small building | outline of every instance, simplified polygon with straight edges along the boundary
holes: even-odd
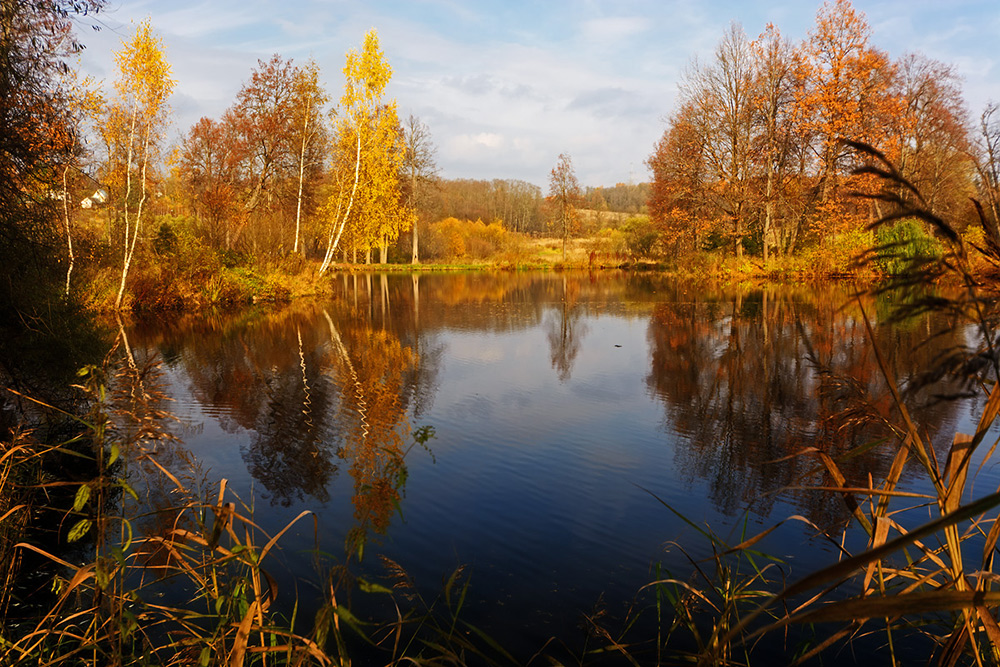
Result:
[[[106,189],[100,188],[91,195],[81,201],[81,208],[86,209],[90,209],[97,205],[105,204],[108,199],[108,193]]]

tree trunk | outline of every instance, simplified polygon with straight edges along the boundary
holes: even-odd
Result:
[[[127,277],[133,259],[140,225],[142,212],[146,196],[147,169],[150,127],[146,126],[144,133],[141,162],[141,196],[135,212],[134,223],[131,230],[132,238],[129,242],[128,200],[131,193],[131,166],[137,111],[133,111],[126,165],[127,173],[127,183],[125,205],[125,239],[121,281],[116,300],[115,309],[120,311]]]
[[[64,218],[67,236],[68,250],[68,267],[66,277],[65,293],[67,297],[70,291],[71,276],[74,266],[74,254],[72,241],[68,199],[67,174],[70,166],[65,164],[63,172],[63,188],[62,193],[64,213]]]
[[[562,262],[565,263],[567,254],[567,241],[568,237],[569,225],[566,214],[565,209],[563,213],[562,226]]]
[[[324,273],[328,268],[333,255],[337,247],[347,221],[350,215],[358,185],[360,169],[361,145],[361,126],[359,122],[357,129],[356,160],[354,178],[351,194],[348,202],[347,209],[339,223],[336,217],[328,241],[328,246],[325,258],[319,269],[320,274]],[[338,199],[338,204],[337,217],[339,217],[340,207],[340,202]]]
[[[300,152],[299,173],[295,233],[293,252],[295,253],[299,252],[300,234],[300,227],[304,173],[304,167],[305,153],[307,144],[309,120],[309,109],[307,105],[304,122],[303,135]],[[303,243],[303,255],[305,249]]]

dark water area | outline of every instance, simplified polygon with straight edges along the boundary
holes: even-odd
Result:
[[[889,297],[853,299],[851,285],[727,288],[677,283],[651,274],[496,274],[346,275],[338,278],[336,298],[229,314],[211,313],[140,322],[128,329],[128,341],[136,357],[162,357],[169,408],[177,417],[178,460],[195,460],[206,489],[222,480],[254,509],[255,521],[274,534],[303,510],[315,511],[316,523],[302,521],[284,536],[271,572],[282,585],[278,604],[291,605],[296,587],[303,611],[308,613],[316,546],[371,580],[386,581],[382,555],[402,566],[429,600],[440,594],[442,582],[460,565],[471,586],[461,615],[524,662],[554,636],[573,651],[584,645],[587,614],[611,628],[653,601],[642,589],[657,568],[686,580],[695,560],[712,555],[711,544],[695,527],[711,531],[732,543],[795,514],[809,521],[787,521],[757,547],[786,561],[782,573],[790,581],[837,559],[836,549],[816,528],[838,535],[848,513],[840,496],[804,487],[828,483],[809,447],[835,456],[888,434],[878,417],[897,418],[865,324],[866,315],[887,362],[903,388],[966,334],[928,316],[891,325]],[[976,400],[929,403],[926,391],[907,395],[912,410],[940,453],[959,431],[974,430]],[[888,472],[892,452],[876,446],[842,463],[848,485],[864,486]],[[356,592],[350,603],[362,617],[392,619],[383,596]],[[926,490],[915,470],[905,472],[904,488]],[[427,426],[435,433],[423,448],[413,440]],[[984,484],[995,486],[996,471],[986,467]]]

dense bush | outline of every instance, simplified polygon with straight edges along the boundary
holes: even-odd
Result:
[[[507,230],[501,222],[486,224],[480,220],[472,221],[464,221],[449,217],[428,226],[426,234],[422,241],[423,255],[426,259],[451,260],[457,259],[484,260],[490,259],[512,261],[523,253],[524,240],[522,235]]]
[[[905,272],[914,262],[921,263],[939,259],[943,253],[940,242],[928,233],[922,224],[917,219],[905,219],[892,224],[879,227],[876,233],[877,251],[876,265],[879,270],[889,275],[899,275]]]
[[[856,268],[859,260],[870,252],[875,243],[873,232],[859,230],[831,235],[813,246],[807,248],[802,251],[799,264],[813,274],[844,274]]]

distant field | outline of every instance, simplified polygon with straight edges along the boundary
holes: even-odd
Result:
[[[562,262],[562,240],[558,238],[528,238],[527,243],[528,261],[536,261],[551,264]],[[576,264],[587,263],[589,252],[588,243],[589,239],[576,238],[567,240],[566,262]]]

